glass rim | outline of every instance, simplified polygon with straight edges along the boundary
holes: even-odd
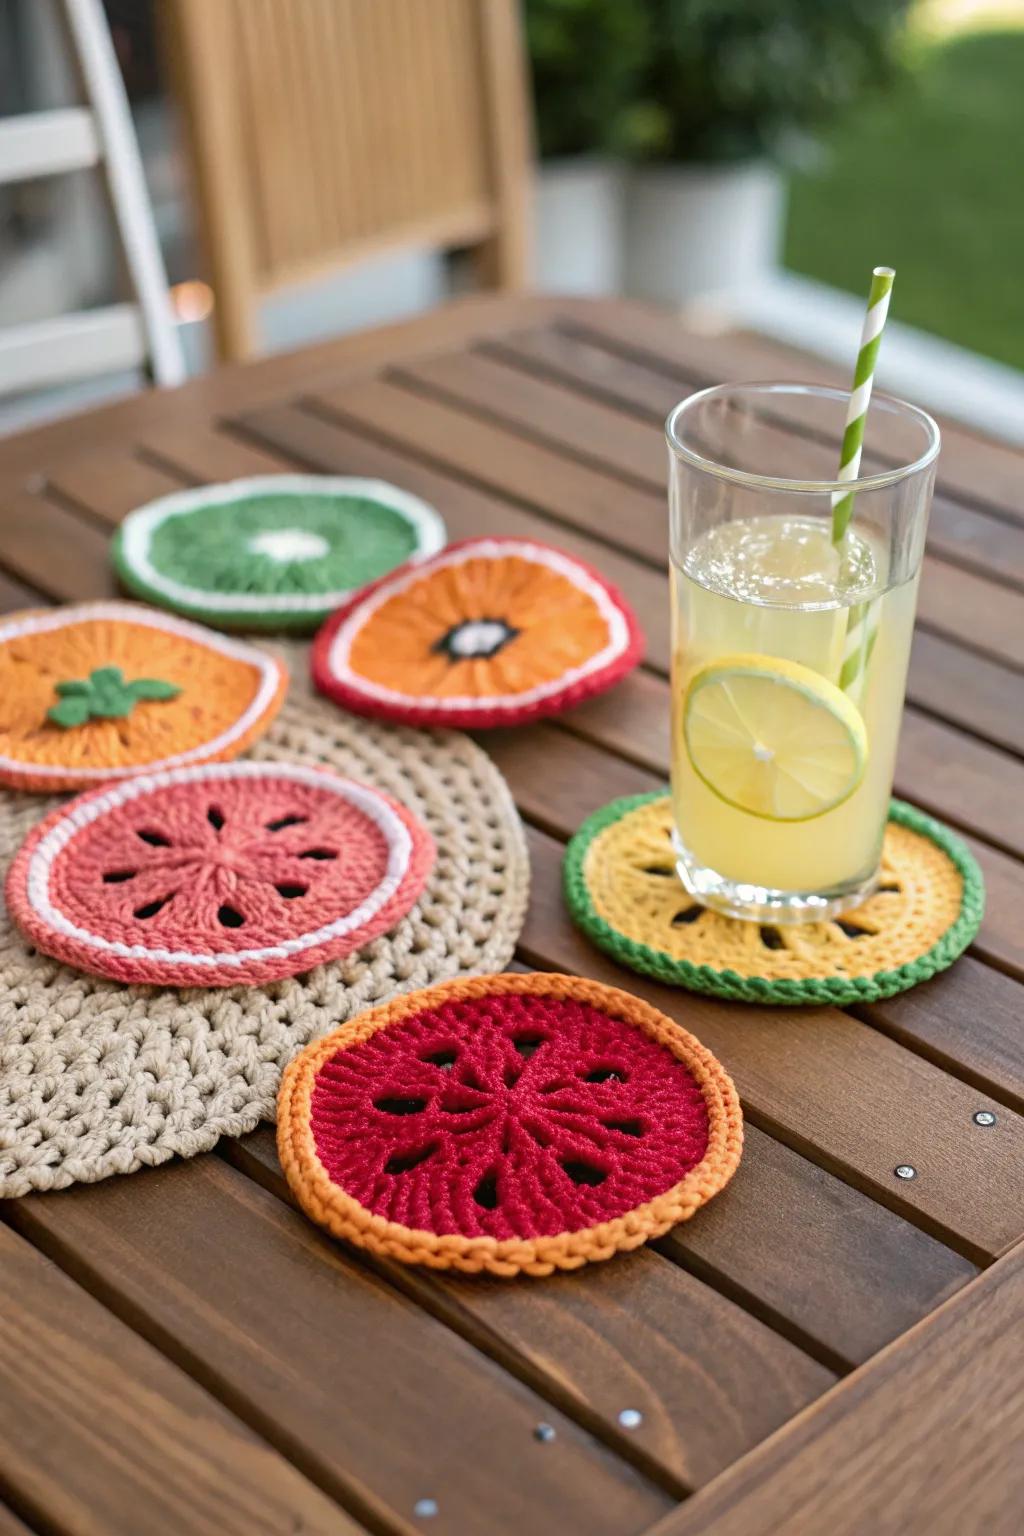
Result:
[[[930,413],[897,397],[880,392],[872,393],[872,404],[883,403],[920,423],[926,432],[928,441],[924,453],[912,462],[850,480],[789,478],[763,475],[722,464],[699,453],[685,442],[678,431],[678,420],[693,407],[716,396],[724,397],[742,390],[824,397],[846,402],[852,392],[835,386],[787,381],[735,381],[705,388],[688,396],[673,407],[665,421],[665,435],[670,450],[691,465],[716,477],[750,487],[813,494],[855,493],[890,486],[930,466],[937,457],[941,443],[940,429]]]

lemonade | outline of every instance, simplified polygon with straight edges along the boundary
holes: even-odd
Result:
[[[876,534],[851,527],[839,551],[833,546],[827,519],[792,514],[747,517],[711,525],[672,566],[673,658],[672,681],[672,793],[680,871],[689,888],[706,903],[744,915],[800,915],[803,898],[820,913],[866,893],[878,867],[891,787],[914,618],[918,574],[892,585],[887,548]],[[858,638],[855,662],[847,664],[853,634]]]

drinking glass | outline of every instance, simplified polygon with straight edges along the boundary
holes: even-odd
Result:
[[[672,652],[672,800],[678,873],[697,901],[733,916],[775,923],[817,921],[854,908],[875,890],[893,776],[939,432],[925,411],[879,394],[872,398],[858,479],[841,484],[835,478],[849,394],[839,389],[790,383],[723,385],[692,395],[673,410],[666,423],[670,465]],[[851,495],[852,515],[845,535],[833,543],[833,509]]]

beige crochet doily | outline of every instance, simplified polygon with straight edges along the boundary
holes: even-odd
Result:
[[[81,974],[30,949],[4,913],[0,918],[0,1198],[91,1181],[210,1149],[222,1135],[241,1135],[272,1114],[284,1064],[307,1042],[366,1008],[447,977],[501,971],[510,961],[525,913],[529,874],[523,831],[505,782],[483,751],[461,733],[396,728],[345,715],[332,704],[301,697],[297,689],[251,757],[325,765],[380,788],[411,808],[428,825],[437,845],[437,860],[421,900],[394,930],[352,955],[301,976],[255,988],[166,990],[125,986]],[[0,861],[4,870],[30,826],[60,802],[57,798],[0,792]]]

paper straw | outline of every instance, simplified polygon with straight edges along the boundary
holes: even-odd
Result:
[[[866,419],[872,390],[874,372],[895,274],[891,267],[875,267],[873,273],[851,394],[847,411],[838,478],[842,482],[856,479],[860,467]],[[878,630],[877,602],[856,604],[849,609],[839,684],[854,700],[859,700]],[[841,546],[852,516],[855,496],[852,491],[837,491],[832,494],[832,542]]]
[[[837,480],[842,481],[854,480],[859,472],[866,419],[871,395],[875,365],[888,310],[895,273],[893,268],[881,266],[874,268],[851,394],[848,406]],[[838,545],[843,539],[853,511],[854,496],[852,492],[833,492],[832,542]]]

